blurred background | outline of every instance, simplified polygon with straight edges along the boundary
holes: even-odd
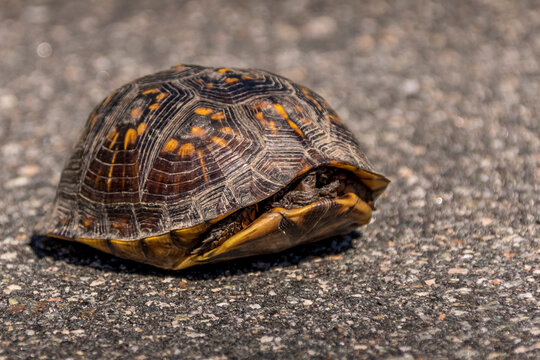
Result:
[[[152,358],[152,347],[194,357],[226,355],[234,357],[276,354],[295,356],[367,357],[444,355],[457,358],[496,357],[502,354],[533,357],[540,348],[538,310],[540,134],[540,2],[492,0],[241,1],[200,0],[196,1],[36,1],[0,0],[0,227],[2,306],[19,315],[19,326],[11,319],[0,336],[8,355],[30,353],[54,331],[70,326],[91,329],[85,333],[59,335],[65,355],[70,357],[90,332],[108,334],[109,325],[94,319],[72,325],[70,315],[89,310],[102,311],[97,304],[67,303],[67,314],[55,307],[48,321],[30,320],[34,303],[50,298],[68,299],[74,290],[86,293],[89,284],[120,283],[127,288],[96,289],[96,300],[114,314],[112,324],[122,328],[128,320],[135,323],[120,330],[120,337],[142,339],[135,326],[144,334],[157,332],[187,347],[179,350],[166,340],[119,346],[114,336],[94,339],[79,348],[85,354],[101,354],[100,347],[120,346],[119,356],[128,352]],[[39,259],[27,244],[34,224],[52,200],[65,158],[92,108],[112,90],[136,78],[180,63],[267,69],[320,92],[354,132],[374,166],[394,181],[380,201],[372,223],[335,259],[287,265],[297,282],[285,280],[280,272],[285,260],[269,258],[260,277],[249,276],[253,269],[227,276],[235,266],[202,270],[189,280],[190,296],[177,298],[150,321],[144,319],[144,303],[157,301],[170,284],[179,282],[175,275],[159,273],[125,274],[125,267],[137,272],[135,265],[119,265],[109,258],[90,252],[91,268],[48,257]],[[181,322],[177,309],[196,310],[198,306],[220,317],[219,326],[208,328],[203,324]],[[241,306],[227,314],[215,305],[232,296],[249,303],[246,285],[264,296],[254,307]],[[139,294],[141,306],[120,305],[135,280],[139,286],[157,286],[156,294]],[[221,328],[244,335],[239,349],[220,349]],[[188,336],[170,327],[175,322],[205,336]],[[208,298],[208,290],[237,285],[225,295],[218,290]],[[42,288],[39,282],[50,278],[51,288]],[[335,307],[330,311],[315,307],[330,303]],[[280,295],[269,301],[268,292]],[[38,351],[54,353],[50,346]],[[214,275],[204,280],[205,271]],[[93,353],[84,348],[95,345]]]

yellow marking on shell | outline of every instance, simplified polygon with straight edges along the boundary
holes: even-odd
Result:
[[[255,77],[247,75],[242,75],[241,78],[245,80],[252,80],[256,79]]]
[[[191,143],[184,143],[184,144],[180,146],[180,148],[177,154],[183,157],[191,157],[193,154],[195,150],[195,148],[193,144]]]
[[[171,138],[165,145],[163,148],[162,152],[171,152],[175,151],[178,146],[178,141],[175,139]]]
[[[142,113],[142,109],[140,108],[136,108],[132,109],[130,114],[132,119],[137,119]]]
[[[284,108],[283,108],[281,104],[274,104],[274,107],[278,113],[282,118],[286,119],[290,127],[302,137],[304,137],[304,134],[294,122],[290,120],[288,115]]]
[[[232,135],[234,134],[231,128],[229,127],[224,127],[219,130],[223,133],[227,134]]]
[[[118,131],[117,133],[115,128],[111,133],[110,133],[108,138],[110,139],[111,143],[110,143],[108,148],[111,149],[114,147],[116,141],[117,141],[119,135]],[[112,139],[111,137],[112,135]]]
[[[302,137],[304,137],[304,135],[303,133],[298,127],[295,123],[290,120],[287,120],[288,123],[291,128]]]
[[[165,93],[164,92],[160,93],[160,94],[156,96],[156,99],[158,102],[162,100],[169,95],[167,94],[169,93]]]
[[[210,83],[212,82],[208,83],[205,85],[205,89],[209,90],[213,88],[214,87],[214,83]]]
[[[111,165],[115,163],[115,162],[118,152],[114,152],[111,160]],[[113,176],[112,175],[112,166],[111,166],[109,172],[109,177]]]
[[[208,182],[208,178],[207,171],[205,165],[205,163],[203,155],[204,155],[202,151],[198,150],[200,151],[197,151],[199,158],[200,162],[204,177],[204,181],[207,182]]]
[[[147,126],[145,122],[141,122],[137,127],[137,133],[140,137],[144,132]]]
[[[217,70],[218,72],[223,73],[232,71],[232,69],[228,68],[221,68]]]
[[[124,149],[127,150],[128,146],[132,144],[134,145],[136,142],[137,137],[137,133],[135,129],[131,128],[127,130],[124,139]]]
[[[210,139],[214,142],[214,143],[221,147],[225,147],[227,146],[227,142],[222,138],[215,136]]]
[[[112,175],[114,167],[112,165],[113,164],[115,163],[116,157],[118,153],[116,152],[114,152],[111,160],[111,166],[109,168],[107,183],[107,192],[110,192],[111,188],[112,179]]]
[[[271,132],[273,135],[277,135],[277,128],[274,121],[266,118],[262,112],[259,112],[255,114],[256,118],[264,125],[262,126],[269,128]]]
[[[225,118],[225,116],[223,112],[222,111],[218,111],[220,112],[217,112],[211,115],[211,119],[214,120],[221,120]]]
[[[284,109],[281,104],[274,104],[274,107],[280,116],[285,119],[289,119],[289,117],[287,113]]]
[[[274,135],[278,135],[277,128],[274,121],[271,120],[267,120],[267,125],[270,129],[272,134]]]
[[[157,88],[150,88],[152,89],[148,89],[142,92],[143,96],[144,95],[152,94],[157,93],[161,91]]]
[[[238,82],[240,80],[237,78],[228,78],[224,80],[226,81],[225,82],[229,84]]]
[[[151,104],[148,108],[148,109],[153,110],[155,110],[159,108],[159,103],[155,103]]]
[[[202,136],[204,135],[206,131],[203,129],[199,127],[194,126],[193,128],[192,126],[192,134],[198,137]]]
[[[196,109],[195,108],[194,112],[199,115],[207,115],[213,112],[213,109],[205,107],[200,107]]]

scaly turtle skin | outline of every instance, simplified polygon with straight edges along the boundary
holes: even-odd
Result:
[[[53,206],[36,228],[36,234],[81,242],[111,254],[168,269],[177,269],[254,255],[278,252],[297,245],[348,232],[358,226],[369,222],[374,201],[384,190],[390,181],[374,171],[351,133],[324,100],[312,91],[266,71],[179,65],[170,69],[138,79],[114,91],[90,115],[83,132],[63,171]]]

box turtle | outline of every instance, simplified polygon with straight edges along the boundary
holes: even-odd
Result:
[[[37,226],[36,234],[80,242],[114,255],[168,269],[179,269],[254,255],[279,252],[295,246],[346,233],[370,221],[374,201],[387,187],[389,180],[373,170],[354,137],[327,103],[316,93],[275,74],[260,70],[203,67],[192,65],[178,65],[170,69],[140,78],[116,90],[94,109],[63,170],[53,205]]]

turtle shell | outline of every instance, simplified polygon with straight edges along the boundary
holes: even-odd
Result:
[[[262,70],[214,68],[191,65],[179,65],[170,69],[140,78],[114,91],[90,114],[84,130],[64,168],[53,207],[37,226],[36,233],[67,239],[114,239],[118,241],[130,241],[153,237],[172,231],[191,228],[214,221],[272,196],[303,174],[321,166],[338,167],[354,173],[376,198],[387,186],[388,180],[373,170],[354,137],[327,103],[317,94],[280,76]]]

